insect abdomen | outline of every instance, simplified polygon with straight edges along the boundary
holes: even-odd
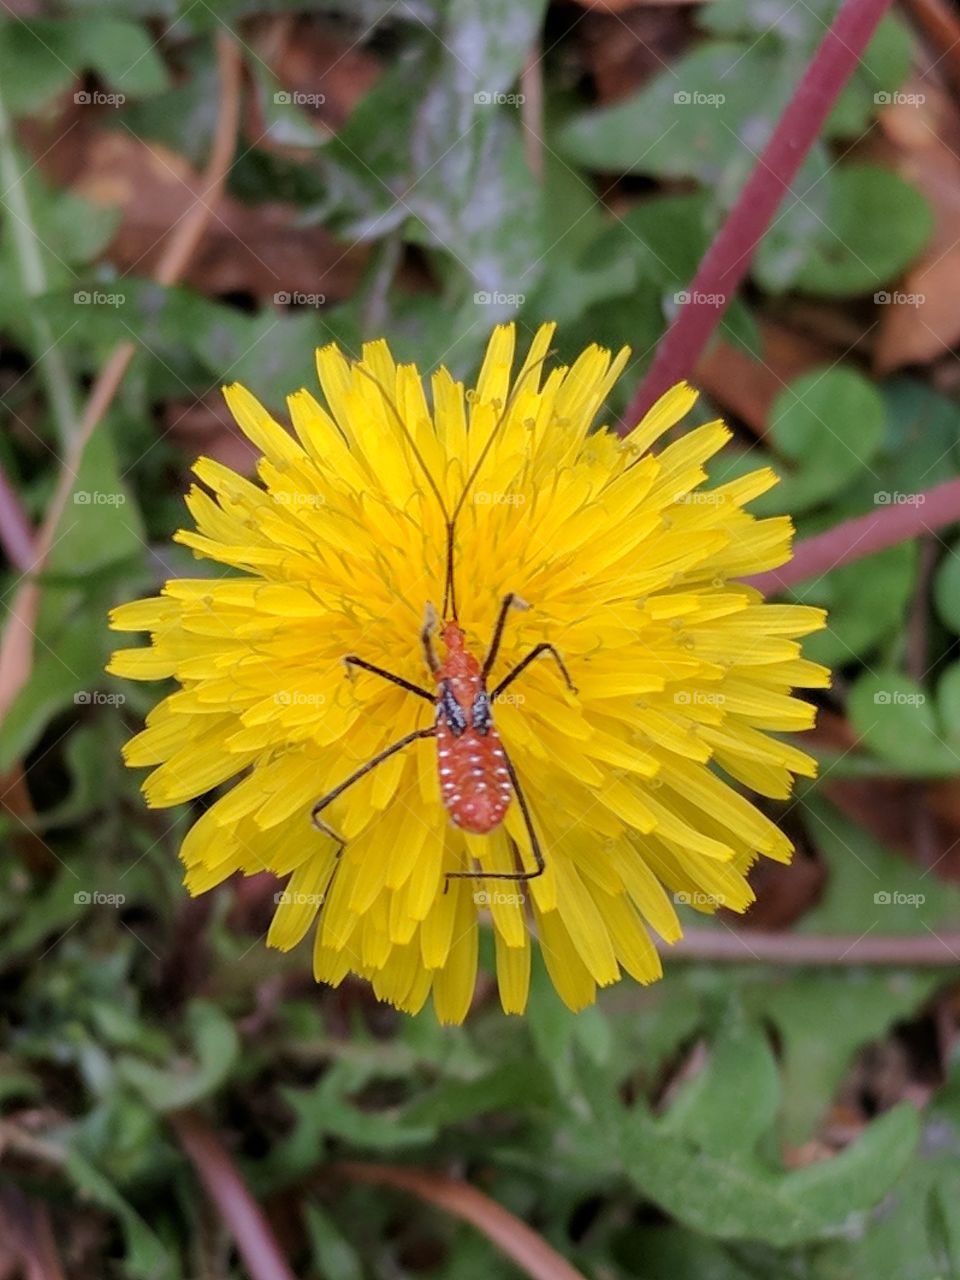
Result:
[[[497,732],[492,728],[483,736],[471,728],[456,737],[445,724],[439,724],[437,735],[438,770],[442,800],[454,823],[465,830],[480,834],[488,833],[502,822],[512,798],[512,789],[504,755]]]

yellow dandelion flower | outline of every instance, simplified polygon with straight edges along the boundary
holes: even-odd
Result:
[[[329,345],[316,357],[326,408],[306,389],[288,398],[292,435],[240,385],[224,391],[236,421],[261,453],[257,484],[204,457],[186,502],[196,527],[176,535],[199,556],[227,568],[206,578],[170,580],[159,597],[120,606],[111,617],[115,629],[150,632],[150,645],[115,653],[109,669],[118,676],[179,682],[125,749],[129,766],[154,766],[143,787],[149,806],[177,805],[233,781],[188,832],[181,849],[189,891],[201,893],[239,871],[288,877],[267,941],[291,949],[314,927],[313,966],[317,980],[337,985],[351,971],[369,980],[378,998],[415,1013],[430,995],[442,1022],[462,1021],[476,982],[479,916],[492,922],[500,998],[505,1012],[525,1010],[534,936],[559,996],[576,1011],[625,972],[646,984],[662,973],[650,930],[669,942],[681,935],[674,901],[744,910],[754,897],[745,874],[759,854],[787,861],[790,841],[741,791],[787,798],[794,774],[814,775],[811,758],[772,734],[810,728],[815,710],[790,690],[827,685],[827,670],[803,658],[797,638],[824,625],[820,609],[770,604],[738,579],[788,560],[793,527],[787,518],[756,519],[743,508],[777,480],[767,468],[705,491],[706,464],[731,435],[718,420],[652,452],[697,398],[686,384],[669,391],[626,439],[591,427],[627,357],[590,346],[571,367],[544,371],[554,326],[539,330],[515,379],[513,326],[495,329],[473,392],[440,369],[432,378],[431,408],[416,368],[396,365],[384,341],[367,344],[358,365]]]

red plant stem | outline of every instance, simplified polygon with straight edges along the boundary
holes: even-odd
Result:
[[[281,1253],[266,1217],[254,1199],[230,1156],[212,1130],[196,1112],[185,1110],[170,1116],[171,1123],[200,1180],[234,1239],[239,1254],[252,1280],[297,1280]]]
[[[783,965],[928,967],[935,968],[960,966],[960,934],[955,933],[891,936],[818,935],[744,929],[737,931],[726,929],[688,929],[676,944],[660,946],[661,954],[677,959],[718,962],[763,963]]]
[[[376,1163],[342,1162],[332,1167],[332,1171],[357,1181],[391,1186],[410,1192],[471,1224],[481,1232],[532,1280],[584,1280],[582,1273],[577,1270],[535,1231],[498,1203],[463,1180],[410,1167]]]
[[[910,495],[912,502],[882,506],[873,512],[847,520],[828,530],[798,543],[791,562],[746,580],[766,594],[775,593],[805,580],[817,577],[843,564],[852,562],[923,534],[930,533],[960,521],[960,479],[944,482],[924,492]]]
[[[859,63],[862,52],[892,0],[847,0],[818,48],[728,217],[702,260],[689,291],[692,300],[682,305],[658,346],[653,361],[624,418],[623,434],[630,430],[656,400],[676,382],[691,376],[710,338],[749,269],[753,253],[773,219],[843,87]],[[720,295],[722,303],[704,300],[711,295]]]
[[[28,571],[32,565],[34,557],[33,534],[28,520],[17,495],[2,469],[0,467],[0,544],[11,565],[21,573]]]

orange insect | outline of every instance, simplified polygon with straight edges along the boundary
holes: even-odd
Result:
[[[504,596],[483,663],[468,649],[466,636],[458,621],[454,572],[454,545],[456,522],[470,490],[506,418],[523,380],[517,383],[480,454],[451,513],[408,428],[386,391],[366,368],[355,366],[375,383],[397,421],[443,513],[446,536],[446,559],[443,619],[439,634],[446,653],[439,660],[433,643],[438,621],[435,609],[428,603],[421,638],[425,662],[437,685],[434,693],[356,655],[344,656],[346,666],[364,669],[436,705],[435,723],[429,727],[413,731],[384,749],[316,802],[312,810],[312,821],[319,830],[339,841],[341,854],[346,842],[319,816],[334,800],[381,763],[420,739],[435,738],[441,798],[453,824],[467,831],[486,835],[502,823],[514,795],[519,805],[535,862],[535,869],[510,872],[449,872],[446,879],[475,878],[527,881],[541,875],[546,868],[541,847],[519,779],[494,725],[492,705],[533,660],[550,653],[572,693],[577,691],[558,651],[548,641],[536,644],[490,692],[486,684],[498,654],[510,608],[526,609],[530,606],[513,592]]]

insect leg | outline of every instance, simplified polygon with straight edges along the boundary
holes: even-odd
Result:
[[[432,673],[436,673],[440,665],[433,644],[433,633],[437,625],[437,615],[434,606],[428,602],[426,607],[424,622],[421,629],[420,637],[426,663]],[[431,700],[435,700],[435,695],[429,695]]]
[[[348,655],[342,659],[343,663],[349,667],[358,667],[379,676],[412,693],[431,702],[436,702],[435,694],[397,675],[375,665],[355,655]]]
[[[509,610],[513,608],[525,610],[530,606],[516,594],[512,592],[503,597],[491,641],[483,666],[482,675],[485,683],[497,658],[504,628]]]
[[[435,736],[436,730],[434,725],[426,728],[413,731],[388,747],[369,760],[341,783],[323,796],[316,802],[311,811],[311,820],[316,829],[328,835],[339,843],[341,853],[346,841],[318,815],[350,787],[378,765],[396,753],[419,739]]]
[[[541,642],[534,647],[500,682],[491,693],[490,697],[492,702],[523,672],[530,663],[543,654],[549,653],[556,662],[565,681],[571,692],[576,694],[577,690],[559,653],[550,642]]]
[[[473,879],[482,880],[491,879],[524,882],[534,879],[542,875],[545,869],[545,862],[526,798],[521,787],[514,766],[504,749],[503,756],[508,775],[522,814],[536,865],[536,869],[531,871],[509,872],[448,872],[445,878],[447,882],[452,879]]]

